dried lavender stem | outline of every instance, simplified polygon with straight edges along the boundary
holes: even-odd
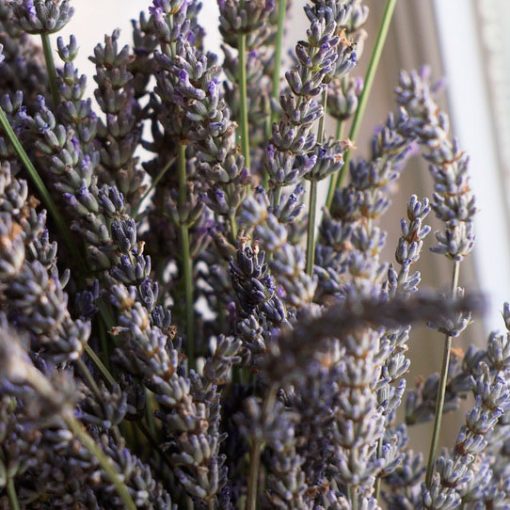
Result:
[[[306,266],[306,273],[312,276],[315,257],[315,237],[317,208],[317,179],[312,178],[311,181],[309,203],[307,237]],[[317,140],[319,144],[323,142],[325,127],[325,119],[327,104],[327,89],[325,88],[323,92],[323,114],[319,121]]]
[[[355,492],[356,490],[354,486],[353,485],[349,485],[347,489],[348,497],[348,499],[351,505],[351,510],[358,510],[357,500],[355,496]]]
[[[151,184],[141,197],[138,202],[133,209],[132,215],[135,220],[139,220],[139,210],[141,206],[144,201],[155,188],[156,187],[175,161],[175,158],[171,158],[164,166],[158,174],[153,180]]]
[[[53,106],[55,108],[59,105],[59,95],[57,83],[57,78],[50,37],[48,33],[42,33],[41,36],[42,44],[48,75],[49,86],[52,98]]]
[[[263,444],[263,442],[259,439],[255,439],[251,448],[250,455],[250,465],[247,492],[247,500],[245,508],[247,510],[256,510],[258,498],[258,485],[260,465],[260,460]],[[276,399],[277,387],[274,383],[269,387],[264,403],[262,413],[262,420],[266,418],[273,407]]]
[[[354,143],[357,137],[361,124],[375,76],[385,43],[394,11],[396,6],[397,0],[387,0],[380,27],[371,56],[365,77],[363,89],[360,96],[358,106],[354,116],[349,135],[349,139]],[[345,175],[349,168],[350,150],[348,149],[345,154],[344,165],[338,174],[334,175],[330,182],[326,203],[326,207],[330,210],[332,203],[335,190],[343,185]]]
[[[87,383],[89,387],[92,391],[98,400],[101,400],[101,393],[99,389],[95,380],[90,371],[82,359],[81,358],[76,361],[76,364],[80,373]]]
[[[377,476],[375,482],[374,496],[377,501],[379,502],[381,487],[382,480],[380,476]],[[377,445],[377,455],[380,459],[383,455],[383,442],[382,438],[379,438]]]
[[[66,413],[63,417],[70,430],[76,435],[81,442],[98,461],[101,467],[105,472],[114,486],[125,507],[129,510],[136,510],[136,506],[132,499],[126,486],[122,481],[115,469],[112,465],[110,460],[98,446],[76,418],[70,413]]]
[[[190,249],[189,226],[181,221],[179,228],[181,245],[181,253],[182,275],[184,283],[185,299],[185,322],[187,354],[190,368],[194,366],[194,319],[193,296],[193,280],[192,261]],[[178,150],[178,176],[179,184],[178,205],[180,212],[184,209],[186,202],[187,189],[186,170],[186,145],[180,144]]]
[[[241,147],[245,162],[246,168],[250,169],[250,148],[248,122],[248,107],[246,61],[246,34],[240,34],[238,46],[239,52],[239,73],[238,77],[240,94],[240,127]]]
[[[344,122],[340,120],[338,120],[336,124],[335,139],[338,141],[342,139],[343,137],[344,126]],[[334,176],[334,174],[332,177],[333,180]]]
[[[432,479],[436,450],[437,450],[440,433],[447,381],[448,372],[450,360],[452,343],[452,337],[446,334],[444,346],[442,366],[436,403],[434,423],[433,431],[430,448],[426,476],[426,485],[429,489]],[[456,297],[459,279],[460,261],[455,261],[453,270],[451,290],[453,297]]]
[[[9,477],[8,481],[7,482],[7,488],[6,486],[9,503],[11,510],[20,510],[20,507],[16,492],[14,481],[12,477]]]
[[[235,213],[233,213],[229,215],[229,221],[232,237],[232,241],[235,243],[237,239],[237,225],[236,220]]]
[[[278,99],[280,91],[281,67],[284,26],[287,0],[279,0],[277,8],[278,12],[277,28],[275,44],[274,63],[272,87],[272,98],[276,100]],[[271,110],[271,116],[270,129],[276,118],[276,112]]]
[[[315,226],[316,220],[317,198],[317,180],[313,179],[310,182],[309,211],[308,219],[307,236],[306,263],[306,272],[309,276],[313,274],[313,270],[315,255]]]

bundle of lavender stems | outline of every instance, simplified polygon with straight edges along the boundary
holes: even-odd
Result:
[[[94,97],[86,97],[87,79],[76,66],[78,40],[57,35],[75,14],[71,0],[0,0],[0,474],[0,507],[14,509],[137,509],[235,510],[510,509],[510,306],[504,305],[504,333],[491,333],[484,349],[472,346],[459,358],[454,341],[484,307],[479,294],[458,287],[461,263],[474,247],[475,199],[469,183],[469,159],[450,134],[447,114],[438,105],[438,89],[426,69],[400,73],[394,111],[374,132],[368,159],[356,155],[356,139],[396,0],[388,0],[364,80],[356,67],[362,55],[369,7],[361,0],[311,0],[303,7],[309,24],[286,66],[282,65],[290,0],[218,0],[223,55],[207,51],[198,0],[153,0],[132,23],[132,43],[123,47],[116,29],[94,48]],[[432,198],[411,196],[404,207],[393,260],[382,260],[386,236],[381,224],[407,163],[418,155],[426,159],[435,186]],[[427,323],[430,342],[444,343],[443,365],[406,391],[410,341],[415,323]],[[442,292],[424,289],[415,266],[425,245],[451,265],[451,288]],[[454,445],[440,450],[441,417],[457,410],[465,398],[468,410]],[[430,448],[422,453],[411,450],[408,435],[414,425],[430,422]],[[431,212],[438,218],[441,229],[429,238]],[[330,187],[324,204],[317,190],[321,180]],[[337,122],[334,137],[326,131],[326,117]]]

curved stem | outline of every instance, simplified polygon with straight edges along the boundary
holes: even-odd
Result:
[[[426,486],[430,487],[434,468],[435,456],[438,445],[441,428],[448,374],[452,344],[452,337],[446,334],[445,339],[441,372],[436,403],[433,432],[430,446],[426,476]],[[460,262],[455,260],[452,277],[451,294],[456,298],[459,278]]]
[[[276,38],[275,43],[274,64],[272,84],[272,98],[277,100],[280,92],[281,68],[282,52],[283,42],[284,24],[286,12],[286,8],[287,0],[278,0],[278,14]],[[276,120],[276,112],[272,111],[271,114],[271,126]]]
[[[50,38],[49,34],[43,33],[41,37],[46,65],[48,74],[48,78],[50,91],[52,97],[53,107],[56,108],[59,103],[59,95],[57,81],[57,75],[53,55]]]
[[[260,464],[260,459],[263,446],[263,441],[259,439],[254,439],[250,453],[250,464],[248,480],[247,495],[247,500],[245,510],[256,510],[258,498],[258,487]],[[262,419],[265,419],[274,406],[276,398],[277,388],[273,383],[269,388],[265,398],[262,413]]]
[[[139,220],[138,213],[140,208],[145,199],[148,197],[152,190],[156,187],[167,172],[171,167],[175,160],[175,158],[171,158],[164,166],[158,174],[153,180],[148,188],[144,193],[137,203],[134,207],[132,212],[132,216],[135,220]]]
[[[240,125],[241,147],[245,161],[245,165],[248,170],[250,167],[250,148],[248,122],[248,110],[247,87],[246,53],[246,34],[240,34],[239,37],[238,48],[239,52],[238,59],[238,63],[239,67],[238,72],[238,76],[240,96]]]
[[[190,367],[194,367],[194,314],[193,291],[193,274],[192,261],[190,247],[189,226],[181,220],[179,227],[181,247],[181,267],[184,284],[185,300],[185,319],[186,341],[188,361]],[[180,144],[178,149],[179,153],[178,158],[178,175],[179,185],[178,202],[179,212],[183,211],[185,207],[187,198],[186,153],[186,145]]]
[[[396,6],[397,0],[387,0],[381,23],[364,80],[363,90],[360,96],[358,106],[354,116],[349,135],[349,139],[354,143],[358,134],[366,107],[375,76],[385,43],[394,11]],[[344,165],[338,174],[331,180],[326,202],[326,207],[330,208],[332,203],[335,190],[343,185],[345,174],[348,170],[350,157],[350,151],[347,149],[344,160]]]
[[[7,483],[7,488],[6,486],[10,509],[13,510],[20,510],[20,507],[15,487],[14,481],[12,477],[9,477]]]
[[[101,401],[102,398],[101,393],[97,384],[89,369],[80,357],[76,362],[78,368],[80,373],[86,382],[87,384],[94,394],[98,401]]]
[[[129,510],[136,510],[136,506],[132,499],[127,486],[123,483],[111,461],[86,431],[79,421],[70,413],[66,413],[63,417],[69,428],[80,441],[83,445],[97,460],[103,470],[110,480],[123,503],[124,507]]]

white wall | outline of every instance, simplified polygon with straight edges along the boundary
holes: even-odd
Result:
[[[151,0],[74,0],[75,14],[72,20],[59,35],[68,38],[70,34],[74,34],[77,38],[80,48],[77,64],[81,72],[92,78],[94,72],[94,65],[87,59],[92,55],[95,45],[103,40],[105,34],[111,34],[115,28],[121,28],[121,40],[125,43],[131,43],[131,19],[137,18],[140,11],[147,10],[151,4]],[[217,27],[218,10],[216,1],[205,0],[201,15],[201,23],[207,30],[207,45],[210,50],[218,52],[220,48],[220,39]],[[91,93],[93,89],[93,81],[90,77],[88,86]]]

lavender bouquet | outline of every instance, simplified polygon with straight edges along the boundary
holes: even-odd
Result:
[[[121,47],[117,30],[94,48],[94,99],[86,97],[86,77],[76,68],[77,40],[54,37],[74,16],[70,0],[0,0],[0,456],[0,506],[13,509],[329,509],[510,509],[510,305],[503,309],[507,334],[492,333],[484,350],[471,347],[461,359],[451,345],[482,307],[480,298],[459,288],[459,267],[474,245],[475,200],[469,185],[468,158],[449,135],[448,116],[436,103],[437,88],[425,70],[401,74],[396,92],[397,108],[373,134],[369,159],[355,157],[354,145],[396,1],[389,0],[364,81],[355,70],[362,53],[368,9],[361,0],[312,0],[304,8],[310,26],[296,46],[289,69],[282,70],[282,51],[289,0],[218,0],[224,61],[204,48],[204,31],[197,19],[202,4],[194,0],[154,0],[133,24],[132,45]],[[394,188],[410,157],[419,153],[428,161],[435,189],[431,199],[411,196],[407,203],[393,262],[381,260],[386,236],[379,221],[389,207]],[[445,337],[442,369],[406,392],[411,325],[422,321]],[[420,275],[414,267],[431,228],[427,223],[431,210],[442,223],[431,249],[452,262],[452,285],[446,294],[420,289]],[[438,451],[441,417],[471,393],[474,398],[453,448]],[[409,447],[408,428],[423,422],[434,422],[429,452],[417,453]],[[330,190],[323,208],[317,186],[326,179]],[[325,131],[327,115],[338,122],[335,137]]]

